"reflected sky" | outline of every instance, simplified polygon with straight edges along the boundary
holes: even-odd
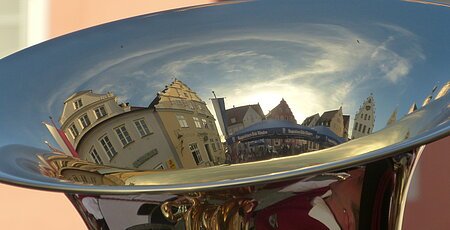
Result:
[[[212,96],[211,91],[226,98],[227,107],[259,103],[265,113],[278,104],[282,97],[287,101],[300,124],[306,116],[343,106],[344,113],[353,116],[366,97],[373,92],[376,103],[376,116],[375,131],[383,128],[393,110],[398,106],[399,116],[403,116],[414,101],[420,105],[435,85],[441,86],[449,80],[450,31],[448,27],[450,12],[448,8],[400,1],[381,1],[371,2],[349,1],[281,1],[256,1],[138,17],[104,25],[51,40],[0,60],[0,120],[0,146],[15,143],[44,147],[43,141],[53,139],[40,122],[48,119],[49,114],[59,119],[65,99],[76,91],[90,89],[97,93],[114,92],[120,100],[138,106],[148,106],[158,92],[175,78],[182,80],[205,101]]]

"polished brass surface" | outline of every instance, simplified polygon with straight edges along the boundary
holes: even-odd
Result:
[[[401,229],[406,199],[412,175],[423,149],[428,143],[450,136],[450,84],[448,60],[450,32],[447,28],[450,15],[447,7],[400,1],[361,2],[343,1],[231,1],[229,2],[135,17],[76,32],[29,48],[0,60],[1,91],[0,138],[0,181],[19,186],[66,193],[90,229],[316,229],[328,228],[353,229]]]

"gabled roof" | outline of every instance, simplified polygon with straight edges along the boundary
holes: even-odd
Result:
[[[82,90],[84,91],[79,91],[73,94],[67,98],[64,102],[65,103],[71,100],[72,99],[84,94],[89,93],[91,92],[92,94],[92,90]]]
[[[226,110],[227,124],[228,125],[230,125],[243,122],[244,117],[248,110],[250,108],[254,109],[261,117],[262,118],[264,118],[264,115],[262,110],[259,104],[254,104],[252,105],[248,105],[236,107],[229,109]],[[236,121],[233,123],[231,122],[231,118],[234,118]]]
[[[297,122],[289,106],[283,97],[279,104],[275,107],[267,114],[266,118],[271,119],[277,119],[280,117],[288,118],[288,120],[294,123],[298,123]]]
[[[310,116],[305,119],[302,123],[302,125],[308,126],[309,125],[315,126],[315,124],[310,124],[315,117],[319,117],[320,119],[320,117],[319,113],[317,113],[315,114]]]
[[[334,117],[337,112],[339,112],[339,108],[338,110],[333,110],[324,112],[317,122],[317,124],[321,124],[322,122],[326,122],[331,121],[333,117]]]

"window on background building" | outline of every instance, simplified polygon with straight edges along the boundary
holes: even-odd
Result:
[[[363,114],[361,113],[360,117],[363,118]]]
[[[163,164],[161,163],[159,164],[155,167],[154,166],[154,170],[164,170],[165,169]]]
[[[145,119],[141,119],[134,121],[135,126],[138,131],[140,135],[140,137],[143,137],[149,135],[151,133],[149,129],[144,120]]]
[[[80,175],[80,177],[83,183],[88,183],[87,177],[84,175]]]
[[[74,108],[77,109],[78,109],[83,106],[82,100],[80,99],[76,100],[73,104],[74,104]]]
[[[214,130],[214,123],[211,121],[207,122],[209,123],[209,127],[210,129]]]
[[[216,144],[214,141],[214,139],[210,139],[211,145],[212,148],[214,152],[217,151]]]
[[[87,128],[91,123],[87,114],[83,114],[79,119],[81,125],[83,129]]]
[[[370,128],[371,130],[370,126],[367,131],[368,135],[370,132]]]
[[[355,122],[354,129],[355,130],[357,130],[358,124],[359,123]]]
[[[202,126],[199,120],[199,118],[195,117],[193,117],[193,118],[196,128],[202,128]]]
[[[95,163],[99,164],[103,164],[103,162],[95,148],[92,148],[90,152],[90,154]]]
[[[179,123],[180,127],[185,128],[185,127],[189,127],[186,120],[183,115],[176,115],[176,117]]]
[[[217,138],[215,140],[218,148],[219,150],[223,149],[221,147],[221,143]]]
[[[79,135],[79,132],[74,123],[72,123],[69,128],[71,134],[74,139]]]
[[[365,126],[364,124],[362,132],[365,133],[366,128],[366,124]]]
[[[364,120],[367,120],[367,114],[364,114]]]
[[[188,102],[188,105],[191,110],[194,110],[194,106],[192,102]]]
[[[358,131],[361,132],[362,126],[362,124],[359,124],[359,126]]]
[[[108,136],[105,135],[99,140],[103,148],[110,159],[111,160],[117,153],[110,141],[108,137]]]
[[[195,161],[197,165],[201,164],[203,161],[198,147],[196,143],[192,143],[194,144],[190,144],[189,147]]]
[[[370,119],[370,114],[368,117],[369,121]]]
[[[125,146],[132,142],[133,141],[128,132],[126,129],[125,125],[123,125],[119,127],[114,129],[120,140],[123,146]]]
[[[99,107],[94,110],[96,115],[97,119],[99,119],[107,115],[106,111],[104,106],[101,106]]]
[[[204,128],[208,128],[208,125],[206,119],[202,119],[202,123]]]

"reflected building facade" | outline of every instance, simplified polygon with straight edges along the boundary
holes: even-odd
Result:
[[[215,120],[202,100],[181,81],[175,80],[166,89],[159,93],[149,107],[137,107],[131,106],[126,103],[119,104],[116,96],[111,93],[101,94],[94,93],[90,90],[77,92],[68,98],[64,103],[64,108],[60,119],[61,127],[81,159],[101,164],[112,165],[117,167],[143,169],[162,169],[193,168],[222,163],[224,159],[223,147],[220,142],[218,133],[214,124]]]
[[[321,126],[329,128],[334,134],[342,138],[348,139],[348,131],[350,115],[344,115],[342,109],[342,105],[339,109],[335,110],[325,111],[320,117],[318,113],[310,116],[305,119],[302,123],[303,126],[312,127]]]
[[[368,135],[373,132],[373,130],[375,122],[375,103],[372,93],[370,96],[366,98],[366,99],[360,107],[354,118],[354,125],[352,133],[352,139],[355,139],[364,136]]]
[[[119,167],[145,169],[164,169],[181,167],[183,165],[178,158],[177,154],[165,137],[164,128],[157,119],[157,116],[151,108],[129,106],[128,104],[119,104],[116,96],[111,93],[103,94],[96,94],[89,90],[76,93],[67,99],[64,104],[64,109],[60,121],[67,136],[78,153],[81,159],[101,164],[112,165]]]
[[[294,124],[297,124],[297,122],[289,106],[285,100],[284,101],[284,97],[276,107],[275,107],[267,114],[266,119],[271,120],[271,119],[276,120],[286,120]]]
[[[167,134],[167,139],[171,144],[179,156],[184,168],[192,168],[202,166],[207,166],[220,164],[225,161],[225,155],[215,123],[215,119],[207,107],[205,102],[193,91],[185,84],[176,79],[162,91],[158,93],[157,97],[153,100],[149,107],[155,111],[162,125],[165,129]]]
[[[246,105],[244,106],[235,107],[225,110],[227,122],[226,120],[228,135],[232,135],[237,132],[241,130],[265,119],[265,116],[259,104]]]

